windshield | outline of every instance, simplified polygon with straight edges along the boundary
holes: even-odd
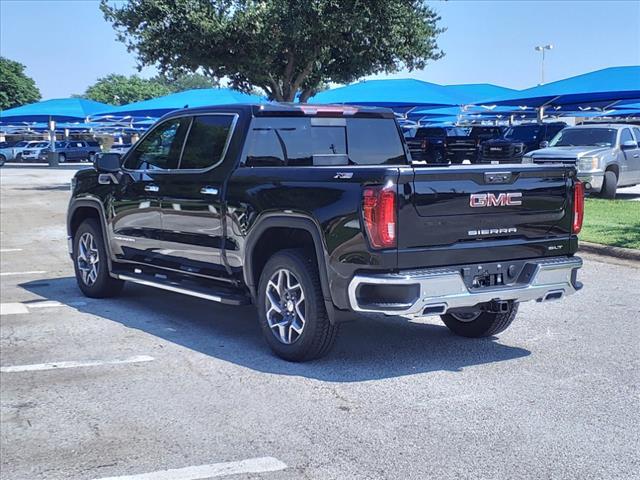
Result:
[[[512,127],[508,128],[504,135],[504,138],[510,140],[516,140],[525,142],[529,142],[537,140],[539,136],[541,127],[537,125],[528,125],[524,126],[520,126]]]
[[[19,142],[14,146],[19,147],[25,147],[30,143],[26,141],[22,141],[20,142]]]
[[[498,127],[472,127],[471,132],[470,130],[469,136],[473,137],[486,136],[493,136],[497,137],[501,136],[501,129]]]
[[[590,146],[609,147],[615,145],[617,130],[608,128],[566,128],[557,134],[550,143],[550,147],[577,146]]]
[[[49,146],[49,143],[47,142],[40,142],[33,145],[32,146],[32,147],[39,148],[44,148]]]

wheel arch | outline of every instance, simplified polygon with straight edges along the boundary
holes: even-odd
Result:
[[[74,234],[81,223],[88,218],[93,218],[97,219],[101,228],[106,251],[107,251],[110,270],[111,270],[112,257],[104,207],[100,200],[93,198],[83,198],[81,199],[72,200],[68,210],[67,221],[67,231],[70,246],[69,253],[72,254],[72,249]]]
[[[269,238],[269,232],[282,231],[278,229],[285,229],[289,232],[295,231],[304,232],[312,242],[315,259],[317,263],[321,285],[325,303],[329,302],[332,306],[327,261],[328,254],[320,233],[320,228],[314,220],[308,217],[300,216],[269,215],[258,220],[251,230],[245,243],[244,280],[254,299],[258,296],[256,290],[261,270],[266,261],[255,254],[259,252],[260,241]],[[281,246],[276,245],[266,251],[272,254],[280,250],[292,247],[283,242]]]

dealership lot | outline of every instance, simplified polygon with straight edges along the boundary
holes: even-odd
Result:
[[[176,479],[221,477],[297,479],[358,478],[637,478],[640,420],[640,325],[640,266],[587,256],[581,275],[585,290],[558,303],[524,305],[514,325],[496,339],[478,341],[455,337],[435,318],[413,322],[398,318],[363,319],[344,325],[335,350],[323,360],[307,364],[290,364],[272,356],[263,342],[253,308],[228,307],[130,284],[120,299],[96,300],[83,297],[77,289],[66,250],[65,213],[72,167],[52,169],[22,167],[3,168],[0,173],[1,271],[0,375],[1,379],[1,477],[17,479],[51,478],[58,479],[150,478]]]

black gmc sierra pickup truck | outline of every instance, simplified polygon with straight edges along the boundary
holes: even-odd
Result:
[[[92,298],[116,295],[127,281],[233,305],[256,303],[265,339],[276,354],[293,362],[316,358],[327,352],[335,340],[339,324],[357,314],[378,313],[403,316],[439,315],[452,332],[469,337],[491,336],[505,330],[514,319],[520,302],[557,300],[580,289],[576,271],[583,265],[576,253],[583,214],[583,188],[573,167],[561,165],[472,165],[431,167],[414,165],[391,110],[357,107],[271,104],[186,109],[166,115],[123,156],[104,153],[91,168],[78,171],[73,180],[67,223],[70,249],[80,290]]]

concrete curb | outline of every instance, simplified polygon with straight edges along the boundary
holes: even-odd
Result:
[[[640,262],[640,250],[598,244],[584,241],[579,241],[579,250],[590,253],[605,256],[613,257],[621,259],[634,261],[636,262]]]

